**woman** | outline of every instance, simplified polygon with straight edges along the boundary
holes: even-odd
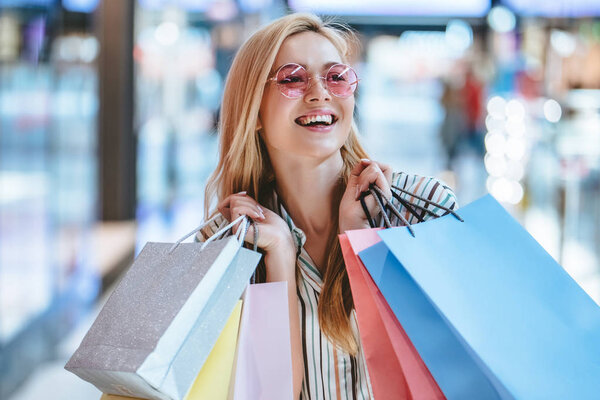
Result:
[[[392,172],[388,166],[370,160],[358,141],[353,116],[355,103],[354,93],[359,80],[347,63],[356,38],[345,27],[324,24],[318,17],[307,14],[294,14],[276,20],[251,36],[237,53],[227,79],[221,111],[219,164],[208,182],[206,193],[207,217],[217,211],[209,208],[216,197],[221,217],[202,233],[206,238],[221,225],[245,214],[257,223],[259,234],[258,245],[264,254],[263,281],[286,281],[288,285],[294,386],[294,398],[313,399],[365,399],[373,397],[358,334],[351,292],[337,236],[342,231],[370,227],[358,197],[374,183],[388,198],[392,197],[389,185],[393,183],[452,208],[456,201],[451,191],[434,179]],[[365,201],[372,215],[377,215],[376,201],[369,196]],[[251,229],[246,239],[251,243],[253,235]]]

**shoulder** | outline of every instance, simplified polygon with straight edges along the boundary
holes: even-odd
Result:
[[[425,208],[438,216],[442,216],[448,213],[447,209],[452,210],[458,208],[458,203],[454,191],[442,181],[434,177],[411,174],[404,172],[395,172],[392,176],[392,190],[399,196],[393,198],[392,202],[405,216],[409,223],[415,223],[435,217],[432,214],[418,207]],[[418,208],[410,208],[414,204]]]

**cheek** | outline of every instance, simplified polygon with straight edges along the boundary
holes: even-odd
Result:
[[[263,127],[268,130],[271,128],[280,128],[282,123],[285,121],[286,112],[289,107],[281,98],[280,93],[274,93],[271,91],[266,91],[260,106],[259,114]]]
[[[344,100],[344,102],[342,105],[344,116],[344,126],[350,127],[353,119],[354,108],[355,106],[355,101],[354,97],[350,97],[350,98]]]
[[[345,101],[344,105],[349,111],[352,116],[354,110],[355,104],[355,100],[354,96],[350,96],[349,98],[345,99]]]
[[[280,147],[285,144],[286,135],[282,135],[281,132],[284,132],[287,128],[288,122],[287,117],[288,113],[286,105],[279,97],[280,97],[279,93],[270,93],[266,91],[260,106],[259,115],[262,128],[262,134],[261,136],[268,147]]]

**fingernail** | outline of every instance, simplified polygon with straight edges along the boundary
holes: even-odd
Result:
[[[242,192],[238,192],[237,194],[245,194],[248,192],[244,191],[240,191]]]
[[[366,162],[370,163],[371,161],[368,159],[364,158],[360,160],[362,161],[360,162]]]
[[[263,220],[264,218],[265,220],[265,216],[263,212],[260,213],[260,214]]]
[[[260,212],[263,213],[264,213],[264,210],[261,208],[263,207],[257,206]]]

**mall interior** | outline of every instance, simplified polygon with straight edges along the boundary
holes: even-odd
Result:
[[[352,63],[361,80],[356,95],[356,118],[364,145],[373,159],[389,164],[395,170],[437,177],[453,187],[462,206],[490,192],[598,304],[600,295],[600,2],[581,0],[369,0],[67,0],[0,0],[0,399],[99,399],[99,390],[62,369],[94,319],[111,288],[147,241],[175,241],[204,220],[204,186],[217,161],[219,105],[228,69],[237,48],[257,28],[292,11],[309,11],[350,25],[360,37],[361,49]]]

